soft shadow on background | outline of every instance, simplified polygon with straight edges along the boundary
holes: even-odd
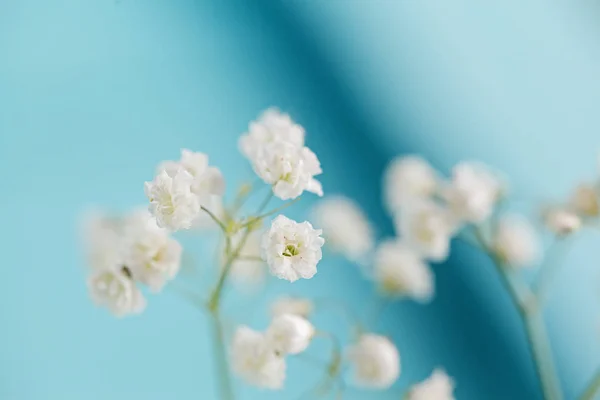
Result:
[[[237,184],[253,177],[249,167],[237,151],[236,139],[261,110],[274,104],[292,115],[307,129],[308,142],[322,160],[325,192],[346,194],[359,200],[384,237],[393,233],[380,204],[380,175],[388,159],[399,153],[420,152],[444,171],[461,158],[478,158],[506,171],[512,177],[515,196],[524,199],[518,207],[531,212],[536,201],[562,195],[574,181],[596,175],[600,116],[596,109],[600,99],[598,30],[584,5],[523,4],[513,0],[494,5],[449,2],[435,6],[424,2],[384,1],[229,2],[225,4],[189,0],[105,1],[28,1],[0,3],[0,162],[5,178],[0,203],[4,212],[2,240],[4,283],[0,296],[0,397],[10,399],[214,399],[209,343],[203,316],[171,293],[152,297],[144,315],[119,321],[91,304],[86,293],[77,226],[79,214],[92,203],[123,211],[145,202],[142,181],[150,179],[158,161],[176,157],[182,146],[208,153],[227,178],[231,194]],[[390,308],[376,329],[392,336],[401,350],[403,371],[397,390],[425,377],[435,366],[442,366],[457,380],[457,399],[534,399],[540,396],[519,322],[487,261],[458,246],[448,263],[436,267],[438,291],[434,303],[424,306],[406,302]],[[573,398],[596,367],[600,352],[595,239],[590,234],[575,247],[559,280],[547,314],[567,398]],[[332,257],[323,261],[316,279],[298,284],[272,283],[266,297],[248,303],[241,294],[230,299],[226,309],[256,327],[265,326],[268,300],[283,292],[341,299],[358,308],[375,296],[354,266]],[[318,377],[309,366],[294,361],[285,394],[260,392],[240,385],[243,399],[292,399]],[[186,247],[196,244],[195,258],[208,262],[209,246],[192,237],[184,237]],[[314,198],[306,197],[290,214],[303,219]],[[343,320],[321,318],[324,325],[344,335]],[[351,391],[348,399],[367,398],[367,392]],[[375,393],[368,398],[394,399],[398,395]]]

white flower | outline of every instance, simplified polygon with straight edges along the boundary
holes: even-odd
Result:
[[[142,312],[146,305],[145,299],[128,274],[127,269],[118,269],[110,269],[94,271],[88,279],[88,288],[92,299],[97,305],[106,307],[115,315],[119,317],[131,314],[136,314]]]
[[[388,166],[384,175],[384,196],[387,208],[392,213],[396,213],[409,202],[418,199],[429,197],[435,193],[438,183],[437,175],[435,171],[428,162],[417,156],[405,156],[395,158]]]
[[[571,199],[571,204],[574,210],[580,215],[588,217],[595,217],[600,215],[600,203],[597,191],[592,185],[583,184],[578,186]]]
[[[278,299],[272,303],[271,308],[271,313],[273,317],[279,316],[283,314],[291,314],[300,316],[304,318],[308,318],[314,309],[314,305],[311,300],[303,298],[285,296]]]
[[[201,205],[209,205],[212,199],[211,196],[222,196],[225,189],[225,183],[222,174],[218,168],[209,166],[209,159],[206,154],[199,152],[193,152],[187,149],[181,149],[181,161],[166,161],[160,164],[157,172],[158,174],[164,169],[173,179],[181,168],[186,171],[192,176],[191,191],[199,196]]]
[[[370,252],[374,245],[374,236],[373,229],[363,212],[355,202],[343,196],[332,196],[319,202],[313,212],[318,225],[322,227],[326,239],[329,246],[349,259],[355,261],[359,261]]]
[[[392,240],[381,243],[376,251],[374,259],[374,270],[373,276],[385,293],[391,295],[408,296],[418,301],[426,302],[432,298],[434,291],[434,277],[430,268],[421,258],[416,252],[406,245],[396,240]]]
[[[511,267],[523,267],[528,266],[536,262],[540,254],[540,250],[541,246],[535,230],[531,224],[523,217],[516,215],[506,215],[499,219],[497,229],[493,237],[492,247],[498,256]]]
[[[458,219],[470,222],[478,223],[486,219],[492,214],[495,205],[500,198],[503,190],[503,184],[498,175],[490,171],[488,167],[483,164],[472,162],[463,162],[456,165],[453,169],[452,180],[450,185],[445,189],[443,194],[445,199],[448,203],[450,208]]]
[[[170,237],[167,231],[157,226],[156,221],[146,212],[138,214],[131,218],[125,229],[126,255],[125,261],[135,280],[148,285],[152,291],[157,292],[161,290],[168,280],[173,279],[179,270],[181,262],[182,248],[178,242]]]
[[[240,251],[240,257],[232,263],[229,275],[234,282],[241,288],[255,287],[263,283],[267,271],[265,263],[261,258],[261,242],[263,232],[259,231],[251,231]],[[236,249],[244,233],[240,231],[232,237],[231,246]]]
[[[320,164],[315,154],[308,147],[298,147],[288,142],[272,142],[258,149],[256,157],[253,161],[253,168],[259,177],[272,186],[273,194],[283,200],[292,199],[301,195],[305,190],[321,196],[323,195],[321,184],[313,177],[322,173]]]
[[[293,282],[300,278],[311,279],[317,271],[316,267],[322,256],[321,248],[325,240],[320,236],[323,231],[314,229],[309,222],[298,223],[281,215],[274,219],[270,228],[262,237],[262,254],[268,265],[271,273],[279,278]]]
[[[179,169],[173,176],[169,175],[164,169],[156,176],[152,182],[145,182],[145,191],[147,196],[150,201],[149,210],[152,215],[156,218],[158,226],[175,231],[181,229],[186,229],[190,228],[200,212],[200,204],[198,196],[191,191],[191,186],[194,179],[190,173],[183,169]]]
[[[387,389],[396,381],[400,374],[400,356],[398,351],[394,344],[386,337],[374,334],[363,334],[355,344],[348,347],[346,355],[353,369],[353,382],[358,386],[366,388],[379,389]]]
[[[451,215],[448,210],[428,200],[412,203],[401,210],[400,216],[396,220],[397,231],[404,240],[426,258],[435,261],[442,261],[446,259],[449,252],[450,240],[456,229],[455,223]]]
[[[291,314],[285,314],[274,317],[266,333],[266,337],[272,347],[281,354],[298,354],[304,351],[309,345],[315,333],[315,329],[311,323],[306,319],[300,316]]]
[[[554,207],[545,211],[544,216],[544,221],[548,229],[558,235],[566,235],[578,231],[582,223],[580,216],[566,208]]]
[[[270,389],[278,389],[282,388],[285,379],[286,365],[283,355],[279,354],[271,347],[263,334],[255,331],[245,326],[241,326],[236,330],[230,352],[231,364],[233,371],[248,383],[258,387]]]
[[[454,382],[443,370],[436,369],[429,378],[411,387],[405,400],[455,400],[453,393],[454,387]]]
[[[289,143],[299,148],[304,147],[304,139],[305,133],[303,128],[299,125],[293,122],[289,115],[285,114],[274,108],[270,108],[265,111],[259,116],[258,120],[250,123],[248,132],[240,137],[239,142],[239,146],[242,153],[253,162],[255,160],[260,149],[273,142],[284,142]]]

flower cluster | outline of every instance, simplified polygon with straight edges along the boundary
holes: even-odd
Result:
[[[152,292],[159,292],[168,281],[174,278],[180,267],[182,248],[178,242],[171,238],[166,230],[159,228],[147,212],[137,211],[123,217],[111,217],[100,214],[89,215],[86,225],[86,232],[89,272],[88,285],[91,296],[95,303],[108,309],[117,316],[139,313],[145,309],[146,301],[137,284],[147,285]]]

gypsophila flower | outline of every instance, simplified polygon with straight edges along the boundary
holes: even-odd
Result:
[[[446,259],[449,252],[450,240],[456,229],[455,221],[449,211],[445,208],[431,201],[423,200],[423,201],[411,203],[402,209],[400,215],[396,220],[396,227],[399,234],[409,245],[415,249],[426,258],[435,261],[442,261]]]
[[[400,355],[395,345],[386,337],[374,334],[363,334],[356,343],[350,346],[346,352],[346,356],[352,368],[353,382],[356,386],[374,389],[387,389],[397,380],[400,374]]]
[[[155,220],[146,212],[140,212],[130,218],[125,228],[125,261],[132,274],[134,279],[149,286],[153,292],[159,292],[168,280],[173,279],[179,270],[181,262],[182,248],[178,242],[170,237],[166,230],[158,227]]]
[[[260,285],[264,282],[267,269],[265,263],[261,258],[261,243],[263,232],[259,231],[253,231],[249,233],[244,244],[240,250],[240,256],[232,263],[229,274],[232,280],[238,287],[246,289],[254,288]],[[239,242],[245,233],[241,231],[231,237],[231,246],[235,249],[239,244]]]
[[[271,308],[271,313],[273,317],[279,316],[285,314],[291,314],[300,316],[307,319],[314,310],[314,303],[310,300],[305,298],[284,296],[285,297],[281,297],[272,303]]]
[[[454,382],[442,369],[437,369],[433,371],[432,375],[425,380],[411,387],[407,395],[406,400],[456,400],[453,394],[454,388]]]
[[[571,206],[573,207],[574,211],[583,216],[588,217],[596,217],[600,215],[600,202],[598,193],[594,187],[586,184],[582,184],[577,187],[571,198]]]
[[[270,108],[263,112],[256,121],[250,123],[248,132],[240,137],[239,142],[239,146],[242,153],[253,162],[256,158],[260,149],[273,142],[284,142],[289,143],[298,148],[304,147],[304,139],[305,133],[303,128],[299,125],[293,122],[289,115],[285,114],[274,108]]]
[[[115,316],[121,317],[130,314],[136,314],[142,312],[146,305],[144,297],[128,274],[127,269],[119,269],[115,267],[114,269],[108,269],[95,271],[88,277],[88,287],[92,300],[99,306],[107,307]]]
[[[303,352],[309,345],[315,333],[315,329],[311,323],[306,319],[300,316],[291,314],[283,314],[273,318],[272,322],[266,332],[266,338],[270,345],[278,352],[282,354],[297,354]]]
[[[323,195],[321,184],[313,177],[322,173],[320,164],[315,154],[308,147],[298,147],[287,142],[274,142],[258,149],[257,157],[253,161],[253,168],[259,177],[272,187],[274,195],[283,200],[293,199],[301,195],[305,190],[321,196]]]
[[[245,326],[240,326],[235,332],[230,352],[231,366],[235,373],[248,383],[255,386],[274,390],[282,388],[285,379],[286,369],[286,363],[282,354],[278,354],[269,344],[264,335]]]
[[[322,229],[328,244],[335,251],[340,253],[350,260],[357,261],[361,260],[370,252],[374,245],[374,236],[373,229],[366,216],[356,203],[350,199],[342,196],[332,196],[319,202],[313,211],[315,220]]]
[[[576,231],[579,230],[582,224],[581,218],[574,212],[566,208],[554,207],[547,210],[543,213],[544,222],[548,229],[558,235],[567,235]]]
[[[200,212],[200,204],[198,196],[190,190],[194,179],[190,173],[183,169],[179,169],[173,176],[169,175],[164,169],[156,176],[152,182],[145,182],[145,192],[150,202],[149,209],[150,213],[156,218],[158,226],[173,231],[190,228]]]
[[[264,233],[262,240],[262,256],[267,263],[271,273],[279,278],[293,282],[300,278],[311,279],[317,271],[317,264],[322,258],[322,247],[325,241],[321,236],[322,231],[313,228],[309,222],[298,223],[279,214],[272,222],[270,229]]]
[[[417,156],[405,156],[395,158],[389,165],[386,170],[384,176],[384,197],[386,205],[389,211],[394,214],[409,202],[431,196],[435,193],[438,185],[438,180],[436,172],[427,161]]]
[[[389,240],[380,244],[375,253],[373,277],[385,294],[393,296],[407,296],[421,302],[426,302],[432,299],[434,291],[434,279],[433,274],[430,268],[413,249],[397,240]]]
[[[477,223],[481,222],[489,217],[492,213],[497,202],[500,198],[503,192],[503,184],[498,175],[489,170],[487,166],[483,164],[474,162],[463,162],[458,164],[453,168],[451,184],[443,190],[443,195],[448,204],[450,209],[458,219],[470,222]]]
[[[528,220],[518,215],[506,215],[499,218],[497,229],[492,238],[492,247],[501,260],[509,266],[516,268],[529,266],[537,261],[541,250],[541,246],[535,230]]]

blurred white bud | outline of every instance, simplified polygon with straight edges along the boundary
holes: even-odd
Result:
[[[580,216],[568,209],[555,207],[547,210],[543,213],[544,222],[548,229],[558,235],[568,235],[580,229],[582,222]]]
[[[235,332],[230,352],[231,366],[233,371],[247,383],[259,387],[274,390],[283,388],[286,372],[286,362],[282,355],[277,353],[270,345],[264,334],[253,330],[245,326],[239,326]]]
[[[145,308],[146,302],[142,294],[136,286],[126,269],[115,269],[109,269],[93,271],[88,279],[88,287],[92,300],[99,306],[108,308],[115,316],[119,317],[142,312]]]
[[[406,296],[418,301],[425,302],[430,301],[434,293],[434,277],[430,268],[413,249],[402,243],[396,240],[392,240],[381,243],[375,252],[373,276],[375,280],[384,292],[389,295],[396,296]]]
[[[278,316],[284,314],[291,314],[300,316],[306,318],[308,318],[314,309],[314,303],[308,299],[303,298],[291,297],[282,297],[273,302],[271,306],[271,313],[273,317]]]
[[[384,174],[384,199],[389,212],[395,214],[404,207],[407,203],[432,196],[436,191],[438,184],[438,178],[436,172],[427,161],[417,156],[402,156],[394,159],[387,168]]]
[[[429,378],[411,387],[407,395],[406,400],[456,400],[453,394],[454,388],[454,382],[443,370],[435,369]]]
[[[309,345],[315,333],[313,325],[306,319],[300,316],[291,314],[283,314],[278,316],[274,317],[266,333],[266,337],[270,345],[278,352],[282,354],[297,354],[303,352]]]
[[[353,382],[356,386],[374,389],[387,389],[397,380],[400,374],[400,355],[395,345],[386,337],[374,334],[362,334],[358,341],[347,348],[346,355],[353,372]]]
[[[541,245],[537,233],[529,221],[523,217],[518,215],[505,215],[500,218],[497,225],[497,229],[492,238],[492,247],[501,260],[510,266],[515,268],[531,266],[538,260],[541,250]]]
[[[575,212],[585,217],[596,217],[600,215],[600,204],[597,191],[592,185],[583,184],[578,186],[572,196],[570,203]]]
[[[263,234],[262,243],[262,255],[269,267],[271,274],[279,278],[293,282],[301,278],[306,279],[312,278],[317,273],[317,264],[322,258],[322,247],[325,241],[321,236],[322,230],[313,228],[309,222],[298,223],[279,214],[272,222],[270,229]]]
[[[314,217],[317,225],[321,227],[328,244],[333,250],[343,255],[350,260],[355,261],[360,261],[372,250],[375,241],[374,236],[373,229],[365,214],[355,202],[343,196],[331,196],[318,202],[313,211]]]

